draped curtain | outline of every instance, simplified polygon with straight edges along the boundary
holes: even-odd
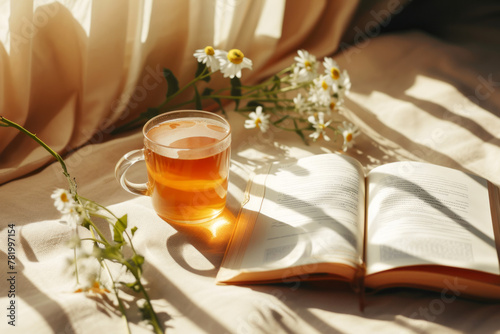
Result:
[[[192,79],[197,66],[193,54],[194,50],[210,45],[222,49],[238,48],[254,62],[253,71],[245,71],[242,79],[243,83],[255,83],[292,63],[298,49],[306,49],[320,58],[334,53],[347,24],[357,6],[357,1],[337,0],[333,1],[269,0],[78,0],[1,0],[0,8],[0,114],[24,126],[61,154],[67,154],[88,142],[97,143],[109,137],[109,133],[115,126],[162,102],[166,91],[166,83],[162,74],[163,68],[171,69],[182,85]],[[0,184],[29,173],[46,164],[52,159],[41,147],[13,129],[0,130]],[[213,82],[214,86],[228,85],[227,81],[220,79]]]

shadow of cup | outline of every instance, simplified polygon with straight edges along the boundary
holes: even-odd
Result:
[[[166,244],[167,249],[175,261],[186,270],[204,276],[210,276],[215,277],[236,224],[236,218],[232,212],[226,208],[223,212],[213,219],[204,223],[194,224],[184,224],[169,222],[170,225],[178,231],[178,232],[167,239]],[[213,268],[207,269],[198,269],[189,263],[200,261],[196,257],[196,255],[186,254],[185,249],[192,246],[212,264]]]

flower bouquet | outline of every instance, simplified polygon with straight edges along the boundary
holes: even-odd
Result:
[[[165,68],[163,73],[168,85],[166,99],[158,106],[147,110],[131,121],[117,128],[114,133],[122,132],[141,125],[150,118],[167,111],[194,104],[197,109],[203,109],[203,103],[207,101],[215,102],[223,113],[225,112],[223,100],[233,101],[235,111],[245,115],[246,119],[244,125],[248,129],[258,128],[264,133],[271,127],[296,133],[307,144],[309,139],[331,141],[330,131],[334,136],[341,136],[343,141],[341,150],[345,151],[352,146],[359,131],[355,125],[346,121],[334,121],[335,115],[343,112],[345,97],[349,92],[352,83],[346,70],[341,71],[337,62],[330,57],[325,57],[321,64],[314,55],[305,50],[298,50],[295,63],[279,72],[264,82],[251,86],[245,86],[241,84],[242,70],[252,68],[253,62],[237,49],[227,51],[215,49],[209,45],[204,48],[196,50],[194,56],[198,62],[195,78],[181,88],[177,79],[171,70]],[[208,86],[212,76],[218,72],[230,80],[230,86],[214,90]],[[192,98],[179,102],[175,98],[191,87],[195,91]]]
[[[127,313],[127,308],[121,296],[124,289],[139,295],[138,308],[146,325],[152,329],[154,333],[163,333],[164,329],[158,318],[142,279],[144,257],[135,250],[132,240],[138,227],[128,227],[127,214],[119,218],[107,208],[90,199],[83,197],[78,193],[76,180],[72,178],[62,157],[34,134],[18,124],[0,115],[0,127],[8,127],[13,128],[28,136],[39,144],[59,162],[63,174],[68,182],[68,189],[56,189],[51,196],[54,201],[54,205],[61,215],[60,222],[71,227],[74,236],[68,242],[69,247],[73,250],[74,257],[69,261],[76,279],[75,293],[84,293],[94,296],[113,294],[115,298],[115,305],[120,312],[125,323],[126,332],[130,334],[129,319]],[[130,277],[125,280],[122,276],[116,277],[111,267],[123,267]],[[106,236],[103,224],[111,230],[112,238]]]

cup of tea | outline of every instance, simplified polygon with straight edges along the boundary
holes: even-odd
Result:
[[[126,153],[118,162],[115,169],[116,178],[124,189],[134,194],[150,196],[155,210],[159,216],[168,222],[179,223],[202,223],[214,218],[224,210],[226,202],[230,164],[231,128],[229,124],[223,117],[211,112],[194,110],[181,110],[164,113],[149,120],[143,127],[144,148]],[[144,183],[135,183],[127,179],[127,172],[132,165],[144,161],[146,165],[148,182]]]

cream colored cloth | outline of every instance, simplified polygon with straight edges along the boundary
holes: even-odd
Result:
[[[214,281],[232,225],[231,217],[236,215],[242,200],[248,171],[269,161],[335,151],[341,146],[340,140],[304,145],[299,137],[275,130],[263,134],[256,130],[243,129],[243,115],[229,111],[228,117],[233,129],[232,166],[226,225],[197,227],[189,230],[169,225],[155,215],[148,197],[136,197],[125,192],[114,178],[114,165],[124,153],[142,147],[142,136],[139,131],[92,142],[65,158],[71,175],[76,178],[80,194],[107,206],[118,215],[128,213],[130,225],[139,227],[133,242],[146,261],[144,278],[156,309],[170,333],[500,333],[500,304],[444,298],[440,294],[422,291],[394,290],[367,297],[367,307],[363,314],[359,310],[357,297],[347,285],[328,283],[310,283],[250,286],[216,286]],[[476,173],[500,185],[500,71],[499,54],[491,45],[464,41],[451,43],[419,30],[376,35],[365,41],[367,20],[354,21],[354,46],[340,49],[335,58],[351,75],[352,86],[346,116],[360,126],[362,133],[348,154],[360,160],[367,169],[390,161],[412,159],[430,162]],[[88,16],[74,17],[78,5],[58,4],[57,22],[39,30],[30,49],[17,58],[6,50],[2,54],[2,113],[27,126],[60,151],[74,148],[89,140],[106,117],[118,120],[124,112],[134,113],[161,100],[165,88],[162,84],[147,99],[112,109],[112,102],[139,89],[142,79],[158,64],[182,70],[181,78],[189,78],[192,72],[192,50],[202,44],[213,43],[212,35],[225,41],[223,33],[205,32],[201,19],[209,6],[196,1],[152,2],[151,21],[145,42],[138,40],[143,31],[139,27],[149,2],[130,1],[119,10],[108,2],[93,2],[82,10]],[[70,229],[60,223],[50,195],[55,188],[68,186],[56,163],[17,180],[11,180],[51,161],[48,155],[9,129],[0,128],[2,177],[4,184],[0,186],[0,248],[2,256],[0,307],[4,310],[0,323],[0,333],[124,333],[124,327],[118,313],[102,298],[73,293],[74,281],[66,262],[73,254],[66,244],[71,235]],[[282,23],[265,38],[247,36],[249,22],[260,22],[266,2],[229,1],[216,3],[207,1],[217,13],[217,4],[235,5],[244,22],[232,21],[227,46],[237,44],[257,61],[247,80],[255,81],[290,63],[298,47],[308,49],[320,58],[343,45],[337,31],[353,10],[353,4],[291,1],[280,11],[273,7],[271,17]],[[7,309],[11,299],[7,295],[7,224],[14,224],[16,232],[16,327],[8,326]],[[133,333],[149,333],[131,306],[131,328]],[[10,11],[25,9],[29,1],[10,5]],[[183,40],[173,31],[192,31]],[[92,31],[90,22],[101,24],[100,33]],[[58,57],[65,53],[60,48],[72,50],[73,57]],[[135,23],[124,31],[121,20]],[[135,177],[144,177],[144,171],[137,169]],[[127,295],[128,305],[134,305],[133,296]],[[26,61],[30,69],[15,65]],[[111,39],[100,36],[106,30]]]

